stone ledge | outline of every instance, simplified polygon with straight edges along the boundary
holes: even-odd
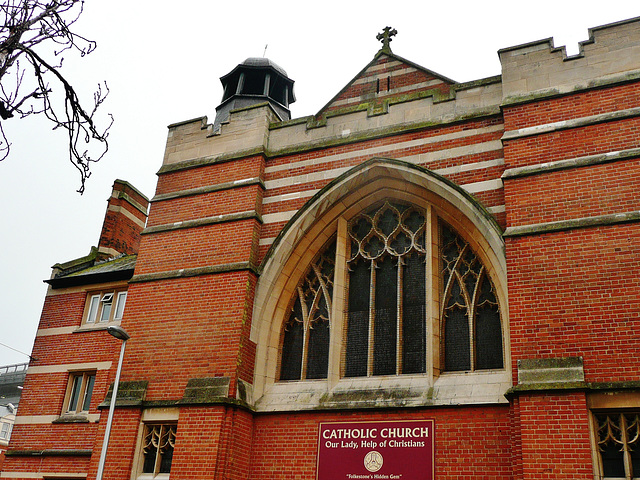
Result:
[[[518,385],[509,389],[505,395],[508,398],[523,393],[538,393],[554,391],[580,391],[595,392],[635,390],[640,391],[640,381],[603,382],[584,382],[577,382],[539,383],[535,383],[524,385]]]
[[[640,221],[640,211],[633,211],[624,213],[602,215],[598,216],[558,221],[527,225],[508,227],[503,234],[504,238],[514,237],[518,237],[551,233],[582,228],[590,228],[602,226],[609,226],[624,223],[631,223]]]
[[[64,414],[52,422],[54,424],[80,423],[90,423],[90,420],[87,415],[79,414]]]
[[[10,449],[5,452],[6,457],[12,457],[25,456],[29,457],[40,456],[91,456],[93,452],[91,449],[42,449],[44,450],[26,449],[22,450],[18,449]]]
[[[262,218],[255,210],[249,211],[220,215],[191,220],[180,221],[170,224],[159,225],[145,228],[140,234],[145,235],[176,230],[206,226],[223,223],[254,219],[261,223],[262,223]]]
[[[185,278],[197,276],[209,275],[234,272],[239,271],[250,271],[256,275],[260,275],[258,268],[251,262],[240,262],[225,264],[210,266],[191,268],[169,271],[136,275],[131,279],[129,283],[140,283],[152,281]]]
[[[255,413],[255,410],[245,402],[228,397],[215,397],[217,398],[206,401],[191,402],[183,399],[171,400],[145,401],[139,407],[144,410],[148,409],[163,408],[175,408],[192,407],[202,407],[203,405],[212,406],[234,407],[243,409],[250,412]]]
[[[211,377],[207,378],[195,378],[189,379],[182,399],[178,401],[178,404],[208,404],[228,397],[230,384],[230,377]]]
[[[636,117],[640,115],[640,107],[633,108],[600,114],[568,120],[533,126],[505,132],[501,139],[503,141],[515,140],[521,138],[556,132],[563,130],[583,127],[601,123]]]
[[[265,188],[263,180],[258,177],[254,177],[241,180],[221,183],[219,184],[168,193],[156,195],[151,201],[156,202],[169,200],[191,196],[206,194],[221,191],[255,185],[260,185],[263,189]]]
[[[255,401],[255,410],[259,413],[324,411],[346,410],[439,407],[458,405],[507,405],[505,394],[512,385],[510,372],[503,370],[481,372],[444,374],[435,379],[423,374],[410,375],[342,378],[333,387],[325,380],[311,380],[278,382],[268,385],[264,394]]]
[[[518,384],[522,385],[566,383],[577,383],[584,382],[584,374],[583,361],[582,357],[564,357],[560,358],[522,359],[517,361],[518,369]]]
[[[116,401],[116,406],[120,407],[127,406],[137,406],[141,405],[145,398],[148,385],[148,381],[128,381],[124,382],[119,382],[119,384]],[[98,406],[99,409],[108,407],[111,405],[111,401],[114,384],[111,383],[104,401]]]
[[[569,159],[548,162],[541,164],[513,168],[505,170],[501,177],[504,180],[508,180],[563,170],[604,164],[619,161],[638,158],[640,157],[640,147],[630,149],[586,156]]]

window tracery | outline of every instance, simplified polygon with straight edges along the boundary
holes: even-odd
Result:
[[[348,378],[428,373],[431,366],[441,371],[472,371],[504,368],[501,316],[496,291],[485,266],[467,241],[434,213],[434,209],[390,200],[377,204],[352,218],[337,236],[341,239],[341,254],[336,256],[336,237],[311,262],[306,274],[294,290],[282,332],[279,380],[326,379],[335,355],[341,356],[330,374]],[[345,290],[345,298],[337,303],[336,320],[332,316],[334,284]],[[343,272],[334,279],[338,257]],[[331,358],[329,345],[338,345]],[[434,352],[437,356],[433,364],[429,358]],[[434,305],[440,305],[439,320],[436,311]]]
[[[386,203],[359,215],[350,223],[348,231],[351,245],[349,263],[349,292],[345,365],[345,377],[351,377],[408,373],[424,373],[426,369],[426,320],[425,315],[426,295],[425,242],[426,212],[415,207],[396,203]]]
[[[442,272],[441,276],[443,296],[442,329],[444,333],[443,362],[445,371],[457,371],[503,368],[503,350],[500,313],[494,287],[487,274],[486,269],[466,241],[444,222],[440,222]]]
[[[143,443],[143,462],[142,473],[147,473],[155,475],[170,473],[172,460],[176,437],[177,427],[175,424],[147,424],[145,428]]]
[[[329,346],[329,330],[333,290],[336,242],[334,238],[319,256],[313,261],[307,274],[297,288],[294,296],[293,307],[288,319],[285,323],[281,363],[280,380],[318,379],[327,377]]]
[[[637,411],[627,413],[596,414],[597,428],[597,443],[599,459],[600,474],[602,478],[617,478],[632,479],[640,477],[640,415]]]

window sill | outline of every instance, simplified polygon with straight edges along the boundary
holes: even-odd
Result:
[[[511,374],[506,370],[449,373],[443,374],[432,382],[428,375],[406,375],[398,376],[341,378],[331,390],[326,380],[291,381],[274,383],[267,387],[264,395],[254,403],[257,411],[300,411],[304,410],[396,407],[481,404],[504,404],[509,403],[504,395],[511,386]]]
[[[144,473],[136,477],[136,480],[169,480],[170,476],[170,474],[156,474],[156,475],[149,473]]]
[[[88,323],[90,324],[83,324],[79,327],[72,332],[74,333],[79,333],[95,331],[99,331],[106,330],[110,326],[120,326],[121,322],[120,319],[116,321],[106,322],[99,322],[94,324]]]
[[[86,423],[97,422],[99,418],[99,415],[84,413],[65,413],[52,422],[53,424],[68,423]]]

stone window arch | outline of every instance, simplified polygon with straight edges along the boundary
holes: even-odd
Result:
[[[341,176],[311,199],[285,227],[266,256],[256,291],[251,338],[256,344],[256,370],[250,396],[258,411],[317,408],[505,402],[504,394],[511,385],[506,290],[506,263],[501,232],[491,217],[467,192],[425,169],[394,160],[372,159]],[[446,363],[456,345],[466,346],[458,354],[463,360]]]

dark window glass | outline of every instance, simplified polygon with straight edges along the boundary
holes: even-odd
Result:
[[[321,320],[311,324],[311,328],[309,334],[309,341],[307,367],[307,373],[306,378],[311,379],[319,379],[327,377],[329,348],[329,336],[330,332],[328,320]]]
[[[177,426],[173,424],[156,424],[145,426],[145,433],[143,441],[143,473],[149,473],[155,475],[162,473],[170,473],[171,466],[177,431]]]
[[[348,296],[349,308],[347,332],[346,367],[345,376],[387,375],[421,373],[426,372],[426,295],[425,244],[426,212],[412,206],[387,202],[356,217],[349,225],[349,234],[351,243],[349,287]],[[370,270],[374,266],[373,277]]]
[[[302,317],[302,309],[299,299],[296,299],[290,318],[285,327],[281,361],[281,372],[280,376],[281,380],[299,380],[301,376],[303,345],[303,341],[304,335]]]
[[[84,400],[82,410],[87,412],[89,409],[92,396],[92,393],[95,381],[95,375],[86,375],[86,385],[85,389]]]
[[[469,325],[466,304],[458,281],[454,280],[444,314],[445,356],[445,370],[450,371],[461,371],[470,369],[470,348]]]
[[[71,373],[70,376],[70,390],[68,400],[65,409],[66,412],[73,413],[85,412],[89,410],[93,390],[95,381],[95,372]]]
[[[363,260],[352,263],[349,275],[348,324],[347,335],[346,366],[345,375],[348,377],[367,376],[368,354],[369,320],[370,286],[370,262]]]
[[[73,377],[73,380],[71,392],[71,396],[69,402],[69,406],[68,411],[76,411],[81,393],[83,376],[81,375],[77,375]]]
[[[348,225],[348,241],[346,317],[343,374],[347,377],[375,375],[417,374],[426,373],[428,349],[427,289],[435,287],[427,276],[427,246],[429,235],[427,211],[410,205],[386,202],[356,216]],[[440,284],[442,315],[438,333],[441,343],[440,367],[446,371],[467,371],[504,368],[500,310],[493,285],[484,266],[469,244],[449,226],[439,222],[439,244],[429,245],[440,258],[441,272],[431,272]],[[316,258],[296,290],[290,315],[284,326],[282,347],[280,380],[293,380],[326,378],[328,371],[335,251],[334,239],[324,252]]]
[[[486,274],[482,277],[479,289],[479,294],[476,301],[475,328],[476,356],[476,369],[495,369],[503,367],[503,350],[501,329],[500,314],[496,297],[492,290],[491,283]]]
[[[403,273],[403,304],[402,327],[403,351],[402,373],[408,374],[426,373],[426,327],[425,304],[426,295],[425,282],[425,258],[415,253],[406,257]]]
[[[396,261],[387,255],[377,266],[375,273],[376,280],[374,322],[374,336],[373,375],[391,375],[396,373],[397,329],[397,283],[398,271]]]
[[[640,413],[614,413],[610,414],[596,414],[598,429],[597,433],[598,447],[601,462],[603,478],[638,478],[640,471],[640,456],[638,452],[640,445]]]

